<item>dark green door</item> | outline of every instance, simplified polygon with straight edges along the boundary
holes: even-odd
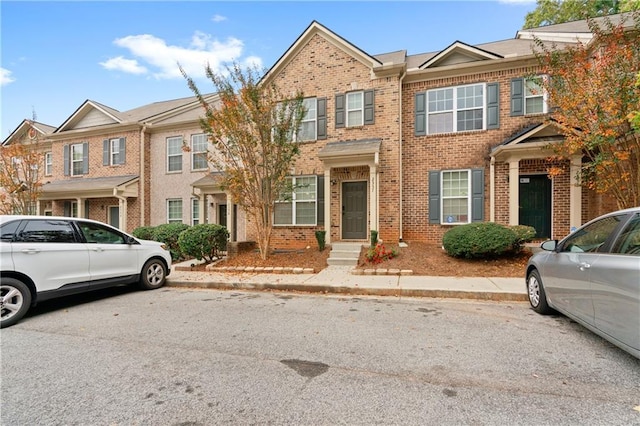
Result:
[[[367,181],[359,182],[342,182],[342,239],[367,239]]]
[[[536,238],[551,238],[551,180],[545,175],[533,175],[531,176],[521,176],[519,180],[519,224],[535,227],[536,232]]]
[[[227,225],[227,205],[225,204],[221,204],[219,205],[218,206],[218,224],[226,227]]]

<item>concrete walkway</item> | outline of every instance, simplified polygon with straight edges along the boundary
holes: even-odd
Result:
[[[189,268],[177,268],[175,264],[167,281],[167,286],[180,287],[226,289],[271,290],[364,295],[454,298],[506,301],[527,301],[524,278],[443,277],[405,275],[351,275],[352,266],[329,266],[318,273],[281,274],[245,272],[222,272],[210,271],[204,272],[184,270]]]

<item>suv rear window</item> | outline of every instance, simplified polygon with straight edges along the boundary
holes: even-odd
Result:
[[[38,242],[43,243],[47,242],[56,243],[76,243],[75,231],[70,222],[57,220],[28,220],[23,229],[19,232],[14,240],[16,242]]]

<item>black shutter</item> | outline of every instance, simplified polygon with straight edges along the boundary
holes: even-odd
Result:
[[[89,154],[88,143],[84,141],[83,146],[83,174],[87,174],[88,173],[89,161],[88,162]]]
[[[119,141],[119,164],[125,164],[126,154],[126,139],[124,138],[120,138]]]
[[[69,217],[71,216],[71,202],[67,201],[64,202],[63,211],[63,215]]]
[[[109,141],[110,140],[107,139],[103,140],[103,165],[106,166],[110,165],[110,146]]]
[[[84,218],[89,218],[89,199],[85,199],[84,206]]]
[[[327,126],[326,103],[326,98],[317,98],[317,139],[322,140],[327,138]]]
[[[429,174],[429,218],[429,223],[436,224],[440,224],[440,171],[430,171]]]
[[[471,171],[472,177],[472,218],[471,222],[480,222],[484,221],[484,169],[474,169]]]
[[[524,78],[511,79],[511,116],[520,116],[524,115]]]
[[[317,191],[316,195],[317,203],[317,226],[324,226],[324,207],[325,203],[324,196],[324,175],[317,175],[317,187],[316,191]]]
[[[374,89],[370,90],[364,91],[364,124],[369,125],[374,124],[374,104],[375,100]]]
[[[345,94],[336,94],[335,99],[335,128],[341,128],[345,127]]]
[[[70,173],[70,146],[68,145],[64,145],[63,148],[63,159],[64,175],[69,177]]]
[[[499,83],[491,83],[487,85],[487,129],[495,129],[499,128]]]
[[[419,92],[421,93],[416,93],[415,98],[415,135],[418,136],[426,135],[426,92]]]

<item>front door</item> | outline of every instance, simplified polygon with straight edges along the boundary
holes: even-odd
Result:
[[[109,206],[108,208],[109,213],[109,217],[108,221],[109,225],[110,225],[116,228],[119,228],[119,206]]]
[[[342,239],[348,239],[367,240],[367,181],[361,181],[359,182],[342,182]]]
[[[219,205],[218,206],[218,224],[226,227],[227,225],[227,205],[225,204],[221,204]]]
[[[533,175],[531,176],[521,176],[519,182],[519,224],[535,227],[536,232],[535,238],[551,238],[551,180],[545,175]]]

